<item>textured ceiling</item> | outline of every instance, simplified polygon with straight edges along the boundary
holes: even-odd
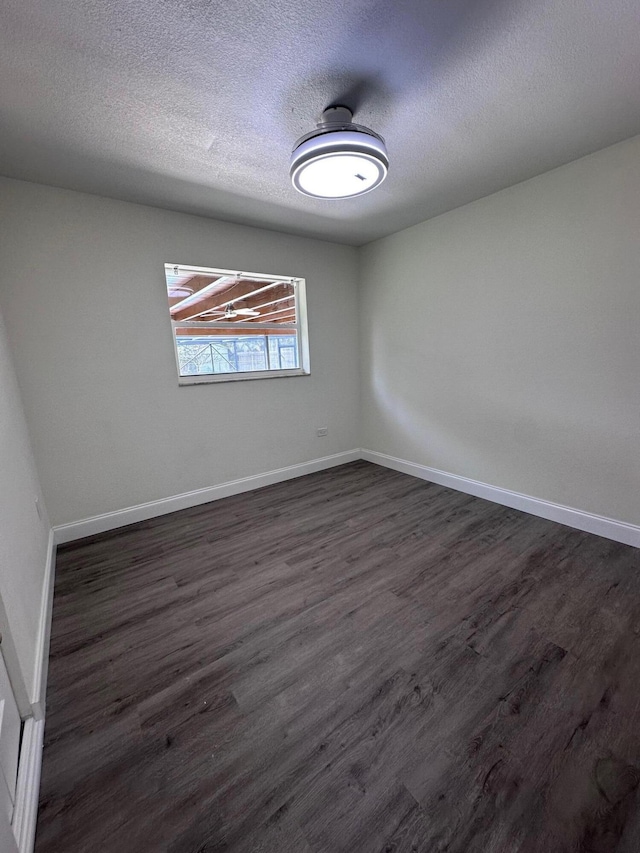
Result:
[[[0,174],[348,243],[361,244],[490,193],[640,132],[640,6],[637,0],[320,0],[73,0],[4,0],[0,14]],[[357,123],[368,125],[385,137],[392,163],[386,183],[371,194],[344,201],[313,200],[296,194],[288,180],[288,159],[295,139],[312,128],[323,108],[336,102],[352,107]]]

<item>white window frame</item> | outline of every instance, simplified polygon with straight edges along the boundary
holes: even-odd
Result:
[[[210,267],[198,267],[190,265],[166,263],[164,267],[176,267],[185,272],[204,275],[210,274],[243,277],[254,281],[275,282],[293,284],[295,288],[296,320],[295,324],[251,323],[234,322],[233,324],[218,320],[197,322],[198,327],[207,326],[229,330],[229,336],[233,338],[233,329],[251,329],[258,333],[263,329],[274,329],[286,334],[285,330],[296,330],[299,367],[292,369],[262,370],[219,374],[204,374],[188,376],[181,376],[176,329],[188,327],[189,323],[173,320],[170,315],[171,328],[179,385],[183,386],[260,379],[285,378],[310,375],[310,363],[308,333],[308,319],[306,297],[306,279],[299,277],[272,275]]]

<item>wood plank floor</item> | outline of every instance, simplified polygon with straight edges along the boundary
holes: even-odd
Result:
[[[637,853],[640,849],[640,551],[362,462],[355,463],[105,534],[60,549],[57,565],[44,760],[36,850],[40,853],[397,853],[562,853]]]

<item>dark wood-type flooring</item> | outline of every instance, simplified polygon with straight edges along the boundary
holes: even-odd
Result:
[[[638,853],[640,846],[640,551],[362,462],[355,463],[122,529],[61,548],[57,563],[44,761],[36,848],[39,853],[432,853],[561,853]]]

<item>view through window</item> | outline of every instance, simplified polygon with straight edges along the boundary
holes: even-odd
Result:
[[[305,293],[305,281],[299,278],[281,277],[211,268],[201,268],[165,263],[165,276],[180,382],[185,383],[297,375],[309,373]]]

